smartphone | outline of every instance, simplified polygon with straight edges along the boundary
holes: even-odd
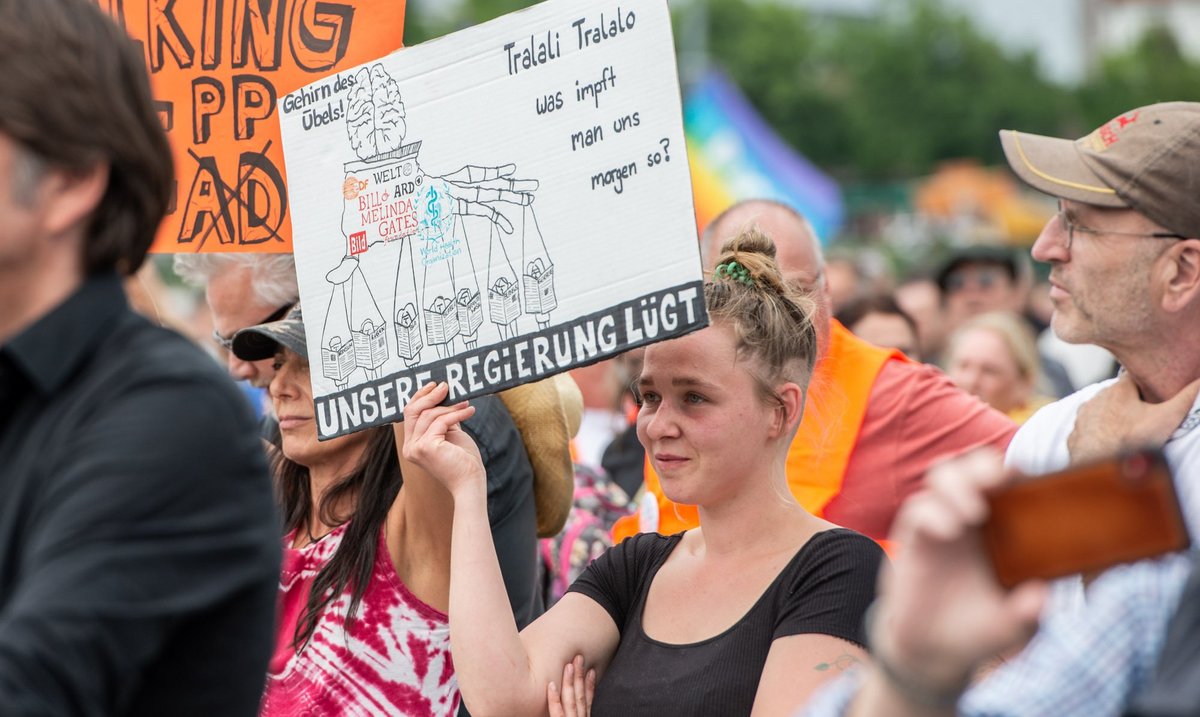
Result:
[[[1148,450],[1077,466],[1043,476],[1024,478],[988,494],[990,514],[983,528],[983,539],[1000,583],[1008,588],[1030,579],[1047,579],[1102,570],[1111,566],[1188,548],[1190,540],[1169,467],[1160,451]]]

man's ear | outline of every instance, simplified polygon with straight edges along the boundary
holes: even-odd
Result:
[[[1177,312],[1195,303],[1200,297],[1200,239],[1193,238],[1177,242],[1167,253],[1169,262],[1164,268],[1165,279],[1162,290],[1162,308],[1170,312]]]
[[[775,438],[781,436],[789,437],[796,426],[801,420],[806,398],[806,392],[798,385],[792,382],[786,382],[780,386],[776,393],[780,400],[780,404],[775,413],[775,418],[772,424],[770,437]]]
[[[109,163],[99,162],[84,170],[72,170],[53,168],[48,170],[38,190],[44,204],[45,227],[49,236],[57,236],[68,232],[87,221],[95,211],[107,190],[109,178]]]

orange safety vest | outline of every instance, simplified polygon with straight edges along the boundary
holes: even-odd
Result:
[[[821,517],[826,506],[840,492],[850,456],[857,442],[873,384],[884,364],[890,360],[909,361],[899,350],[878,348],[856,337],[837,321],[830,319],[830,347],[815,369],[808,388],[805,410],[797,434],[790,447],[787,459],[788,485],[800,504],[812,514]],[[645,492],[637,514],[621,518],[612,530],[614,544],[639,532],[657,532],[667,535],[699,526],[696,506],[673,503],[663,495],[657,476],[647,458],[645,472]]]

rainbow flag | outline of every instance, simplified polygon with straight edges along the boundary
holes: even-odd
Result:
[[[698,226],[701,230],[719,213],[737,201],[752,198],[773,199],[790,205],[808,218],[824,244],[836,235],[843,221],[843,204],[839,186],[781,139],[764,121],[732,82],[721,73],[713,71],[708,73],[690,92],[684,103],[684,124]]]

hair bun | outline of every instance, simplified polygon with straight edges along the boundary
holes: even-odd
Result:
[[[771,289],[779,293],[784,293],[783,278],[776,260],[776,246],[770,238],[755,228],[751,228],[744,231],[726,242],[722,247],[713,276],[714,281],[726,279]],[[721,271],[722,267],[727,267],[734,261],[748,275],[749,281],[742,280],[743,271]]]
[[[817,307],[814,297],[806,290],[786,284],[776,258],[776,247],[772,240],[756,228],[749,228],[724,244],[715,269],[705,287],[706,306],[713,322],[730,322],[736,328],[738,348],[761,359],[773,378],[786,377],[806,385],[815,361],[817,340],[813,320]]]

